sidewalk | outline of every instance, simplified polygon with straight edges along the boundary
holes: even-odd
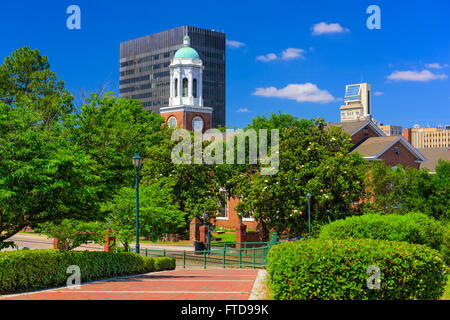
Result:
[[[28,233],[19,233],[7,240],[14,241],[17,246],[21,249],[24,247],[28,247],[30,249],[53,249],[53,240],[43,235]],[[182,245],[170,244],[164,245],[160,244],[156,244],[140,243],[140,250],[144,249],[165,250],[175,250],[184,251],[182,250],[190,251],[194,251],[194,245]],[[91,244],[83,245],[73,250],[84,251],[82,250],[97,251],[103,251],[103,246],[100,246],[94,243]],[[134,249],[136,244],[132,243],[131,242],[130,247]],[[8,250],[16,250],[10,248]]]

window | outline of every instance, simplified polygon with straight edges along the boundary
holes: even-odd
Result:
[[[223,188],[222,187],[219,191],[219,196],[220,208],[217,213],[216,217],[219,219],[228,219],[228,212],[227,201],[228,201],[227,197],[227,193],[225,189]]]
[[[168,122],[169,127],[172,128],[176,128],[177,124],[177,121],[175,117],[174,116],[170,116],[172,117],[169,117]]]
[[[203,129],[204,123],[202,118],[198,116],[195,116],[192,122],[192,126],[194,131],[202,131]]]
[[[178,95],[178,80],[176,77],[174,84],[174,89],[175,91],[174,96],[177,97]]]
[[[363,132],[364,135],[368,135],[368,130],[369,129],[365,128],[364,127]]]
[[[182,83],[183,88],[181,89],[183,89],[182,94],[183,97],[187,97],[188,95],[188,80],[187,78],[183,78]]]
[[[197,98],[197,79],[193,79],[193,97],[196,98]]]
[[[395,149],[394,149],[396,154],[398,155],[400,152],[400,151],[399,147],[395,147]]]

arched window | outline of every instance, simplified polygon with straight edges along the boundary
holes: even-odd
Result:
[[[202,131],[204,126],[204,122],[202,118],[198,116],[195,116],[193,119],[192,123],[192,127],[194,131]]]
[[[177,125],[177,121],[175,117],[173,116],[171,116],[168,120],[168,124],[170,128],[176,128]]]
[[[182,81],[183,89],[182,96],[185,97],[189,96],[188,95],[188,80],[187,78],[183,78],[183,83]]]
[[[174,87],[174,92],[175,90],[174,96],[177,97],[178,95],[178,80],[179,79],[175,78]]]
[[[196,98],[197,98],[197,79],[193,79],[193,97]]]

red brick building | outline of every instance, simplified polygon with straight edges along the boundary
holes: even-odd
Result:
[[[400,164],[405,167],[411,167],[419,169],[421,164],[427,159],[402,136],[387,136],[370,120],[363,121],[349,121],[341,123],[329,123],[328,126],[338,126],[342,127],[343,131],[349,134],[354,145],[350,152],[356,152],[363,156],[367,161],[384,161],[388,166],[395,167]]]

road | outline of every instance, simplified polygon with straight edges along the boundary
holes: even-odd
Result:
[[[30,249],[53,249],[53,239],[49,238],[46,236],[37,234],[29,233],[18,233],[7,240],[14,241],[17,246],[21,249],[24,247],[28,247]],[[164,250],[162,249],[171,250],[180,250],[193,251],[194,249],[193,245],[158,245],[140,243],[140,249],[155,249]],[[100,246],[94,243],[90,244],[83,245],[75,249],[81,251],[85,250],[94,251],[103,251],[103,246]],[[134,248],[135,244],[133,242],[130,247]],[[16,250],[11,248],[5,250]]]

